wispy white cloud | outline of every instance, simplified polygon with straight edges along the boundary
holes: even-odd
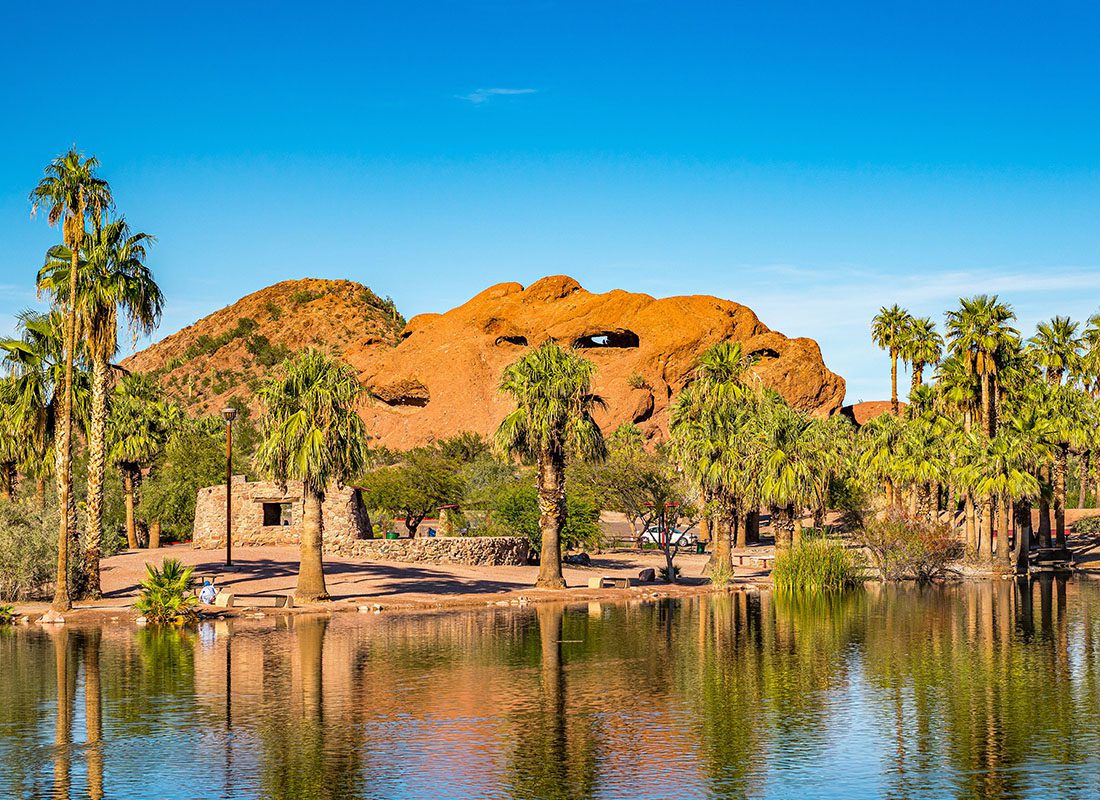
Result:
[[[474,104],[481,104],[496,96],[508,96],[532,94],[539,90],[532,88],[497,88],[480,88],[468,94],[462,95],[457,95],[458,99],[462,99]]]

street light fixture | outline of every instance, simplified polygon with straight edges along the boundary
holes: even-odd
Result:
[[[237,415],[236,409],[232,407],[226,407],[220,412],[226,423],[226,554],[226,567],[232,567],[232,465],[232,424]]]

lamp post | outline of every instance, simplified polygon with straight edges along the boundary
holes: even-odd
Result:
[[[232,424],[237,414],[236,408],[226,407],[220,412],[226,423],[226,551],[226,567],[232,567],[232,478]]]

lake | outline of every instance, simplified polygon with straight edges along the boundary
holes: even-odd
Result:
[[[994,581],[929,588],[874,586],[844,595],[787,597],[766,591],[712,595],[677,601],[514,607],[440,613],[274,617],[205,623],[187,630],[139,628],[125,621],[96,626],[22,627],[0,631],[0,797],[7,798],[737,798],[1092,798],[1100,796],[1100,584],[1046,578],[1041,582]]]

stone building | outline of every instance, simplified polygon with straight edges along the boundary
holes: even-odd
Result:
[[[303,510],[302,484],[297,481],[288,481],[284,490],[273,482],[261,481],[251,482],[236,474],[232,479],[232,516],[233,542],[235,546],[288,545],[299,543]],[[326,549],[340,550],[355,541],[370,538],[371,523],[358,489],[351,487],[340,489],[332,487],[327,491],[323,507],[324,540]],[[223,484],[200,489],[197,495],[192,547],[199,549],[225,548],[225,520],[226,488]]]

